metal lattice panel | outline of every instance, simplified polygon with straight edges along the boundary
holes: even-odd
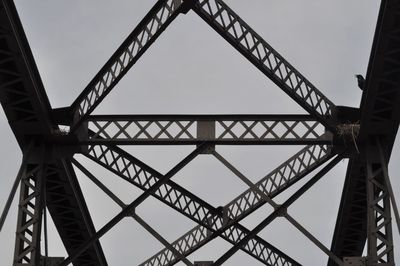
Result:
[[[18,212],[18,216],[14,260],[14,265],[22,265],[33,266],[38,265],[40,258],[40,237],[42,220],[43,198],[43,178],[45,169],[42,164],[31,165],[29,163],[21,180],[20,200],[20,204]]]
[[[383,157],[378,160],[375,159],[373,154],[379,154],[380,152],[375,145],[375,147],[369,147],[369,155],[367,158],[367,182],[368,222],[368,243],[367,247],[369,256],[368,261],[373,265],[394,265],[393,238],[392,233],[391,202],[389,190],[390,186],[385,182],[388,180],[387,173],[387,166]]]
[[[224,117],[206,117],[202,119],[201,117],[189,116],[170,120],[160,117],[133,117],[96,116],[88,118],[88,127],[94,133],[89,135],[88,143],[142,144],[144,143],[159,144],[194,144],[209,141],[219,144],[271,144],[275,143],[296,144],[316,143],[323,144],[332,142],[331,136],[325,134],[325,128],[318,122],[306,116],[291,116],[252,116],[247,116],[243,118],[239,116]]]
[[[0,220],[0,230],[3,225],[18,185],[20,190],[14,260],[13,266],[52,264],[60,266],[106,266],[107,262],[99,240],[124,218],[131,217],[166,247],[139,265],[173,265],[180,262],[190,265],[222,265],[239,250],[266,265],[275,266],[302,265],[286,252],[262,238],[259,233],[278,217],[284,218],[329,257],[328,265],[349,265],[354,262],[371,266],[394,266],[394,256],[391,206],[400,230],[400,219],[387,168],[400,121],[400,59],[399,55],[400,3],[395,0],[383,0],[380,11],[366,79],[358,78],[359,86],[363,91],[360,108],[337,106],[331,101],[221,0],[158,0],[73,103],[67,107],[52,109],[43,86],[15,7],[11,0],[0,0],[0,102],[23,153],[23,161]],[[308,113],[299,115],[234,114],[228,115],[90,115],[94,110],[164,31],[178,16],[193,11]],[[288,208],[344,158],[349,158],[347,173],[331,248],[328,248],[292,217]],[[214,206],[171,179],[200,154],[216,159],[248,186],[244,191],[223,206]],[[306,145],[268,174],[254,183],[237,169],[217,151],[219,145]],[[136,209],[149,197],[153,197],[195,223],[194,227],[171,243],[136,213]],[[125,145],[194,145],[194,149],[166,173],[162,174],[127,151]],[[123,209],[100,228],[95,228],[73,164]],[[75,154],[82,154],[113,174],[139,189],[143,192],[130,203],[125,203],[75,158]],[[215,238],[224,239],[231,247],[215,261],[191,262],[188,257]],[[67,258],[50,257],[48,253],[47,230],[47,209],[67,252]],[[245,227],[242,221],[266,203],[274,209],[251,229]],[[368,244],[366,257],[361,257],[365,242]],[[278,195],[287,196],[281,204],[277,203]],[[44,237],[44,251],[41,242],[42,226]],[[304,179],[297,188],[293,185]]]
[[[215,208],[206,203],[171,181],[170,181],[158,188],[153,196],[179,212],[187,216],[198,223],[207,228],[207,230],[214,231],[220,230],[226,226],[224,219],[219,211]],[[145,190],[155,184],[162,176],[161,174],[147,166],[143,163],[119,149],[115,148],[111,148],[104,146],[93,146],[86,156],[138,187]],[[260,245],[267,249],[269,253],[273,251],[274,257],[281,260],[290,260],[287,256],[260,238],[256,238],[255,241]],[[229,233],[231,234],[223,234],[222,237],[229,242],[236,243],[243,231],[248,232],[248,230],[239,225],[233,227],[239,234]],[[257,250],[244,250],[259,259]],[[175,246],[177,250],[182,251],[183,247]],[[267,256],[264,261],[271,258]],[[283,187],[282,191],[289,185]],[[189,252],[194,252],[192,248]],[[196,249],[199,247],[194,247]]]
[[[263,178],[255,185],[272,198],[283,191],[329,159],[332,155],[326,146],[310,146],[303,149]],[[223,208],[229,221],[221,224],[221,226],[215,227],[223,234],[219,233],[222,237],[227,236],[233,238],[233,242],[236,243],[247,234],[241,230],[237,230],[234,226],[229,226],[233,223],[236,223],[250,214],[266,203],[254,190],[248,189],[225,206]],[[184,243],[188,243],[188,239],[196,239],[182,251],[184,255],[188,255],[202,246],[214,238],[214,234],[210,233],[205,236],[201,233],[206,229],[201,226],[197,226],[175,241],[174,244],[178,246]],[[247,249],[257,251],[257,255],[263,257],[263,261],[269,263],[269,265],[279,265],[276,259],[271,262],[271,256],[268,255],[270,252],[264,248],[258,249],[256,242],[244,247]],[[164,249],[143,264],[145,264],[160,260],[170,254],[168,250]],[[162,265],[173,265],[175,257],[169,259],[171,260]],[[211,218],[211,224],[215,224],[217,220]],[[198,238],[194,238],[196,235]]]

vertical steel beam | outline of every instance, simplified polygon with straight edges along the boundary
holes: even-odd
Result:
[[[380,141],[378,139],[378,143],[377,141],[379,152],[380,160],[382,167],[383,174],[386,186],[388,190],[392,206],[394,213],[399,234],[400,234],[400,216],[397,205],[392,186],[390,180],[388,172],[388,164],[386,159],[385,158],[382,146]]]
[[[371,142],[367,148],[367,213],[367,244],[367,266],[374,266],[381,265],[390,266],[394,266],[393,241],[391,220],[390,199],[390,195],[384,176],[384,168],[386,167],[381,161],[379,155],[379,150],[376,144]]]
[[[40,243],[43,203],[43,192],[44,184],[45,168],[42,157],[40,163],[29,163],[21,180],[20,194],[17,225],[13,266],[20,266],[24,265],[29,266],[35,266],[40,264]]]

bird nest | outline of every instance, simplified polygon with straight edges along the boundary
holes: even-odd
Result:
[[[359,150],[356,141],[359,134],[360,128],[360,123],[358,122],[354,122],[356,123],[349,123],[341,124],[337,125],[337,135],[344,139],[345,145],[347,141],[353,142],[352,143],[359,154]]]
[[[337,127],[337,134],[342,137],[347,138],[345,137],[350,137],[356,139],[358,135],[360,130],[360,126],[359,122],[355,122],[357,123],[353,123],[339,124]]]

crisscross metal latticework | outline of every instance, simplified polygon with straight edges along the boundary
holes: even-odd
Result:
[[[40,258],[40,243],[41,223],[43,204],[43,184],[44,168],[42,164],[28,164],[21,180],[20,199],[20,203],[18,211],[18,216],[16,238],[15,244],[14,265],[19,265],[34,266],[38,265]]]
[[[390,205],[390,197],[387,184],[386,185],[383,168],[387,166],[369,160],[367,167],[367,189],[368,199],[367,197],[368,205],[368,248],[369,258],[368,265],[394,265],[393,241],[392,234],[392,223]]]
[[[332,155],[327,146],[309,146],[303,149],[263,178],[255,185],[272,198],[280,193],[317,167],[327,161]],[[223,207],[227,221],[216,228],[220,232],[221,236],[231,238],[235,244],[238,242],[248,233],[235,226],[236,223],[266,203],[266,201],[255,191],[248,189],[225,206]],[[176,248],[181,248],[183,254],[188,255],[196,250],[217,236],[211,232],[205,235],[206,229],[199,225],[195,227],[173,243]],[[271,258],[267,249],[260,248],[254,238],[244,246],[244,249],[250,250],[263,258],[263,262],[268,262],[268,265],[281,265],[276,263],[280,260],[274,260],[271,263]],[[164,265],[171,265],[175,263],[176,258],[168,249],[164,249],[141,265],[152,265],[157,261],[163,261]],[[216,218],[212,217],[209,221],[215,225]],[[164,258],[170,258],[169,262]],[[184,243],[189,245],[183,247]],[[190,239],[194,241],[187,241]]]
[[[159,188],[153,195],[153,196],[206,228],[211,232],[219,230],[226,226],[226,221],[221,213],[215,208],[206,203],[190,193],[183,188],[171,181],[168,181]],[[92,146],[86,156],[138,187],[145,190],[160,179],[162,175],[128,154],[117,148],[112,148],[100,146]],[[291,259],[274,247],[257,236],[253,241],[257,243],[258,247],[262,247],[263,252],[272,253],[272,256],[260,256],[260,250],[247,247],[244,247],[243,250],[257,259],[264,262],[270,260],[273,256],[280,260],[293,261]],[[249,231],[240,225],[234,225],[232,232],[223,234],[222,238],[233,244],[237,242],[242,234]],[[183,251],[182,247],[173,245],[179,251]],[[192,248],[189,252],[193,252]],[[172,252],[171,255],[176,256]]]
[[[241,249],[266,265],[278,266],[301,265],[293,260],[280,255],[278,251],[269,245],[265,245],[265,242],[258,237],[254,237]],[[196,226],[184,235],[172,243],[172,244],[181,254],[188,255],[197,249],[210,241],[210,236],[212,236],[212,232],[205,227],[201,226]],[[172,265],[177,263],[177,258],[170,250],[166,249],[156,254],[146,261],[140,264],[140,266],[159,265]],[[245,229],[241,226],[231,226],[221,234],[221,237],[233,244],[238,242],[249,233],[249,230]]]
[[[111,171],[127,180],[143,190],[146,190],[154,184],[162,177],[162,175],[141,162],[130,156],[121,150],[101,145],[91,146],[86,156],[105,167]],[[154,196],[185,213],[197,221],[202,221],[207,219],[211,214],[211,210],[201,203],[194,201],[197,199],[192,199],[180,191],[180,187],[179,187],[170,181],[161,186],[154,194]]]
[[[283,190],[299,180],[299,177],[301,177],[326,161],[332,155],[328,146],[307,146],[283,164],[274,170],[255,184],[262,192],[272,198],[278,194]],[[246,213],[253,210],[257,205],[265,203],[265,202],[257,192],[249,188],[248,190],[232,201],[227,205],[228,215],[233,219],[237,219],[241,216],[246,215]]]
[[[222,0],[196,0],[193,9],[197,13],[240,52],[244,55],[258,68],[310,113],[315,115],[324,125],[329,125],[326,120],[330,117],[335,106],[332,102],[328,99],[317,89],[259,35],[247,24],[231,9]]]
[[[23,153],[23,162],[0,220],[1,229],[19,183],[20,194],[13,266],[45,264],[49,262],[64,266],[72,263],[76,266],[108,266],[99,239],[126,217],[132,218],[166,247],[140,265],[173,265],[180,262],[191,265],[188,256],[219,236],[233,246],[212,265],[223,265],[236,251],[241,250],[263,264],[271,266],[292,266],[300,263],[258,235],[268,225],[281,215],[331,258],[327,265],[344,265],[350,261],[365,262],[369,266],[394,266],[391,212],[392,203],[396,219],[400,220],[389,178],[387,167],[400,121],[399,36],[400,31],[399,0],[382,0],[371,56],[365,83],[360,85],[363,92],[360,108],[337,106],[332,102],[261,37],[222,0],[158,0],[146,15],[70,106],[52,110],[15,7],[12,0],[0,0],[0,102]],[[191,10],[199,16],[265,75],[309,113],[304,115],[227,114],[223,115],[90,115],[94,110],[180,13],[186,13]],[[289,214],[288,208],[345,157],[350,158],[332,245],[330,250]],[[246,190],[223,206],[214,206],[173,181],[173,177],[200,154],[214,157],[247,185]],[[251,181],[217,151],[218,145],[306,145],[291,157],[255,183]],[[135,211],[150,195],[194,222],[196,226],[171,243],[142,219]],[[194,145],[195,149],[164,175],[158,172],[117,145]],[[96,232],[72,163],[123,209]],[[142,194],[129,204],[125,203],[87,169],[74,158],[75,154],[82,154],[110,172],[142,190]],[[48,210],[68,254],[66,259],[47,256],[47,215],[41,215]],[[267,203],[275,209],[250,231],[241,221]],[[279,204],[275,198],[318,169],[317,173]],[[41,257],[41,237],[42,217],[44,226],[45,256]],[[357,125],[357,134],[342,132],[345,125]],[[361,258],[366,238],[368,245],[366,258]],[[70,130],[62,133],[61,126],[69,126]],[[352,144],[350,148],[346,140],[351,138]]]
[[[304,144],[309,142],[324,143],[330,143],[331,139],[325,133],[325,128],[318,122],[312,119],[308,116],[254,116],[248,115],[243,118],[240,116],[230,116],[225,118],[217,116],[195,117],[197,116],[186,116],[178,117],[174,120],[169,120],[165,117],[133,116],[128,117],[124,116],[95,116],[88,119],[88,127],[94,133],[89,135],[88,142],[111,143],[116,142],[120,144],[128,143],[131,144],[151,143],[156,144],[193,144],[205,141],[209,141],[221,144],[244,144],[281,143]]]

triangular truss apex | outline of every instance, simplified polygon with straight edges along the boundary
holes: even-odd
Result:
[[[222,0],[158,0],[148,13],[107,62],[70,107],[52,109],[46,95],[12,0],[0,0],[0,101],[24,155],[24,161],[16,183],[20,182],[20,197],[13,266],[45,265],[50,262],[62,266],[72,264],[82,266],[107,265],[99,239],[125,217],[131,217],[166,247],[140,265],[173,265],[180,262],[190,265],[223,265],[236,251],[241,250],[265,265],[301,265],[296,260],[259,236],[260,232],[277,217],[284,217],[329,257],[328,265],[351,265],[359,263],[369,266],[394,266],[391,207],[395,208],[395,217],[400,221],[389,179],[388,164],[400,121],[400,82],[398,78],[400,59],[398,46],[400,23],[399,14],[400,2],[396,0],[383,0],[382,4],[360,108],[337,107],[302,75],[245,22]],[[256,67],[308,112],[308,115],[154,115],[90,115],[93,111],[179,14],[192,10]],[[350,158],[331,249],[327,248],[288,213],[288,207],[307,191],[343,158]],[[172,180],[174,176],[200,154],[213,156],[249,187],[225,206],[214,206]],[[302,149],[254,184],[217,151],[218,145],[306,145]],[[198,224],[171,244],[135,212],[136,208],[151,196]],[[122,145],[192,145],[195,149],[163,175],[124,150]],[[73,164],[121,207],[121,211],[104,226],[96,231],[74,170]],[[128,205],[103,184],[81,163],[74,158],[74,154],[81,154],[144,192]],[[66,259],[48,257],[46,240],[45,257],[41,253],[40,237],[42,228],[42,213],[47,207],[68,254]],[[233,246],[214,262],[190,262],[188,256],[218,236]],[[246,228],[241,221],[268,202],[274,210],[252,229]],[[315,174],[281,204],[275,201],[277,196],[316,170]],[[362,249],[367,242],[367,258],[362,258]],[[59,125],[70,125],[70,131],[63,131]],[[4,222],[7,211],[7,206],[0,223]]]
[[[176,17],[180,13],[186,13],[190,8],[195,12],[253,64],[317,120],[329,129],[334,128],[334,119],[335,105],[302,75],[260,36],[221,0],[159,0],[93,79],[72,105],[72,112],[76,112],[76,117],[72,124],[73,132],[107,95],[127,72]]]

